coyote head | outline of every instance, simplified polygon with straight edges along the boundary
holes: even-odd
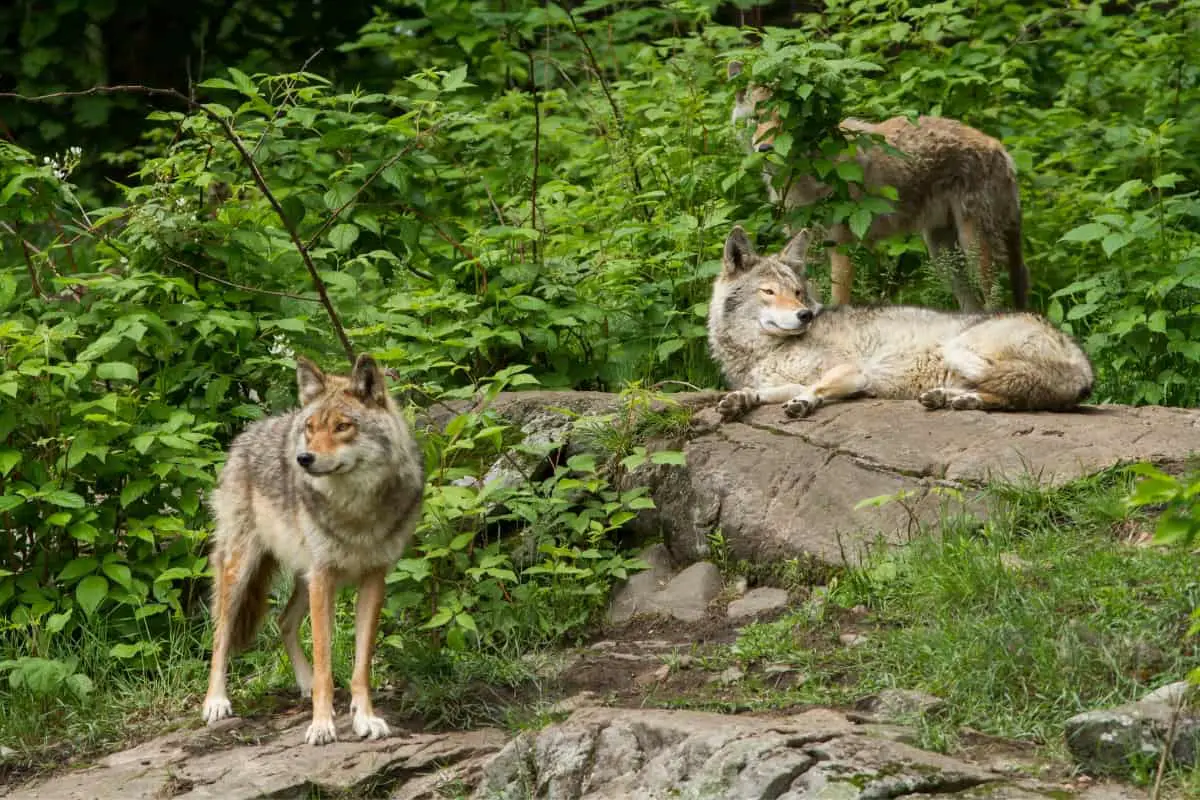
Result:
[[[732,121],[739,138],[752,151],[766,152],[772,150],[775,133],[779,125],[779,116],[772,112],[768,119],[761,121],[756,111],[758,103],[767,101],[773,95],[768,87],[751,85],[736,92],[732,115]],[[730,61],[726,75],[731,79],[741,73],[743,66],[740,61]],[[751,135],[745,135],[753,128]]]
[[[743,228],[736,225],[725,242],[722,271],[714,283],[714,292],[710,307],[710,329],[723,336],[746,341],[763,337],[788,337],[804,335],[822,306],[813,295],[806,277],[805,261],[810,238],[808,229],[798,232],[779,253],[767,256],[757,255]]]
[[[302,357],[297,360],[297,377],[301,409],[298,416],[303,426],[301,434],[296,437],[296,463],[311,477],[347,474],[361,464],[391,461],[394,438],[389,435],[398,421],[382,372],[370,354],[359,355],[350,376],[325,375],[314,362]]]

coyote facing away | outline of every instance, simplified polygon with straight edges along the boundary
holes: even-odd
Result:
[[[778,255],[758,256],[741,226],[734,227],[725,244],[722,270],[715,280],[709,310],[708,332],[711,352],[735,390],[725,395],[717,406],[723,418],[732,419],[764,403],[782,403],[788,417],[804,417],[826,404],[860,396],[917,400],[928,409],[987,410],[1067,410],[1089,397],[1094,380],[1090,361],[1075,341],[1032,312],[952,312],[905,306],[856,307],[848,306],[822,307],[812,293],[804,271],[810,233],[799,231]]]
[[[855,157],[862,168],[865,189],[875,194],[882,185],[897,189],[894,211],[876,216],[864,238],[869,245],[890,236],[920,232],[931,257],[936,259],[957,247],[967,257],[955,260],[951,280],[956,301],[963,310],[978,310],[993,303],[994,262],[998,257],[1007,263],[1014,309],[1028,308],[1029,274],[1022,255],[1020,202],[1014,161],[999,141],[956,120],[922,115],[915,124],[902,116],[875,123],[849,118],[839,126],[847,134],[877,134],[904,156],[891,155],[879,146],[860,147]],[[736,92],[732,118],[740,137],[750,150],[770,151],[779,121],[775,114],[763,120],[756,107],[771,97],[770,89],[756,85]],[[855,271],[849,256],[837,248],[856,239],[846,223],[835,223],[828,232],[833,303],[849,304]],[[810,176],[798,176],[788,187],[784,202],[786,210],[810,205],[829,195],[833,189]],[[971,254],[978,255],[980,298],[962,267]],[[773,204],[780,202],[768,169],[763,174]],[[728,77],[740,74],[743,65],[736,61],[729,63]],[[852,195],[858,200],[863,191],[854,186]]]
[[[335,595],[341,585],[353,583],[358,587],[355,632],[355,661],[351,683],[352,729],[359,736],[374,739],[389,735],[388,724],[374,713],[370,693],[370,668],[387,573],[401,556],[420,517],[424,479],[421,451],[388,393],[383,373],[370,355],[360,355],[350,376],[326,375],[313,362],[298,358],[297,373],[300,409],[253,423],[235,439],[211,501],[216,521],[212,551],[214,632],[210,681],[201,716],[210,724],[233,714],[226,690],[226,667],[231,652],[250,645],[264,615],[272,577],[280,566],[295,575],[294,590],[280,617],[280,631],[302,695],[312,695],[313,718],[305,736],[309,744],[320,745],[335,741],[331,644]],[[308,664],[299,641],[299,625],[311,607],[314,664]]]

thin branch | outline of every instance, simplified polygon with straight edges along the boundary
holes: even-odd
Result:
[[[268,135],[272,130],[274,125],[284,113],[285,106],[282,102],[276,109],[272,117],[264,127],[263,131],[251,151],[251,155],[257,155],[258,150],[264,142]],[[323,52],[323,48],[318,48],[315,52],[304,61],[300,68],[299,73],[305,73],[311,62]],[[289,93],[294,87],[294,83],[290,83],[285,86],[285,93]]]
[[[44,299],[44,294],[33,258],[33,253],[40,252],[37,248],[20,235],[18,231],[4,222],[0,221],[0,225],[12,235],[20,240],[22,250],[34,295],[39,299]]]
[[[291,239],[308,271],[318,295],[349,361],[353,364],[355,360],[354,349],[328,295],[327,288],[308,250],[303,243],[293,222],[289,220],[254,159],[230,123],[218,113],[205,105],[195,102],[177,90],[126,84],[122,85],[93,87],[87,90],[59,92],[36,96],[27,96],[16,93],[0,93],[0,97],[33,102],[39,102],[55,99],[124,93],[129,93],[168,97],[186,104],[189,108],[201,111],[220,126],[226,137],[239,153],[258,187],[272,207]]]
[[[170,256],[164,256],[165,260],[177,266],[185,269],[205,279],[247,292],[291,299],[301,301],[319,303],[320,299],[284,292],[252,287],[230,281],[211,274]]]
[[[438,236],[453,247],[468,260],[472,261],[481,272],[483,279],[483,289],[486,290],[487,282],[487,273],[486,269],[477,256],[456,239],[443,231],[437,223],[425,214],[412,207],[402,203],[396,203],[398,207],[430,225]],[[433,280],[432,275],[426,279]],[[415,271],[413,267],[408,268]]]
[[[530,90],[532,95],[534,120],[535,126],[533,147],[532,182],[530,194],[530,228],[537,231],[537,209],[538,175],[540,163],[540,99],[536,79],[536,69],[532,51],[526,51],[528,61]],[[536,239],[532,242],[533,254],[533,262],[539,263],[540,244]]]
[[[381,163],[356,190],[350,198],[337,208],[309,238],[306,247],[312,248],[320,237],[327,231],[343,212],[347,208],[354,203],[360,194],[369,186],[385,171],[415,148],[421,141],[421,137],[430,134],[443,124],[439,122],[421,133],[400,151],[392,157]]]
[[[581,31],[569,6],[564,0],[555,0],[565,13],[569,21],[573,32],[580,42],[585,52],[592,71],[596,76],[613,113],[623,145],[623,149],[628,160],[635,189],[639,196],[643,193],[642,185],[636,162],[629,147],[628,134],[624,117],[611,91],[594,53],[582,31]],[[648,222],[649,216],[643,206],[639,206]]]

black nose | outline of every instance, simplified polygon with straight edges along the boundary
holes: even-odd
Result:
[[[767,152],[773,150],[773,144],[769,142],[765,142],[757,144],[757,150],[760,152]]]
[[[797,317],[800,322],[805,323],[811,322],[814,316],[812,311],[808,309],[801,309],[796,312]]]
[[[303,452],[297,455],[297,461],[299,465],[305,468],[309,467],[315,462],[315,455],[309,452]]]

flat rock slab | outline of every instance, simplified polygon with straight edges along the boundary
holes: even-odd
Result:
[[[473,800],[525,800],[531,796],[551,800],[594,800],[690,798],[727,798],[741,800],[865,800],[869,798],[932,797],[1045,800],[1081,797],[1065,786],[1014,782],[992,771],[953,758],[924,751],[894,740],[868,734],[837,712],[818,709],[786,718],[645,709],[581,708],[566,721],[535,732],[525,732],[512,741],[487,765]]]
[[[933,523],[948,507],[957,511],[971,508],[974,492],[993,479],[1058,485],[1116,466],[1143,461],[1180,472],[1200,449],[1200,410],[1155,407],[1093,406],[1071,413],[1007,413],[927,411],[914,401],[860,400],[823,408],[805,420],[789,420],[778,406],[761,407],[737,422],[721,423],[714,408],[719,392],[672,394],[673,400],[695,411],[691,430],[680,439],[650,444],[684,450],[687,466],[643,465],[628,480],[650,485],[657,508],[642,512],[636,523],[649,535],[661,535],[679,564],[708,557],[710,535],[719,528],[733,556],[761,563],[783,558],[807,556],[829,566],[857,561],[877,534],[893,542],[903,541],[917,523]],[[610,413],[619,407],[619,397],[602,393],[532,392],[501,394],[492,408],[519,425],[529,415],[557,407],[593,414]],[[861,500],[908,492],[904,507],[896,503],[859,507]],[[965,492],[963,500],[951,499],[936,490],[943,487]]]
[[[8,800],[157,800],[247,800],[264,797],[357,796],[362,790],[395,784],[388,797],[409,800],[440,797],[438,787],[467,778],[506,743],[508,736],[496,728],[444,734],[403,734],[376,741],[362,741],[352,736],[345,714],[338,731],[342,741],[317,748],[303,743],[309,715],[300,713],[269,726],[237,720],[214,731],[203,729],[175,733],[108,757],[89,768],[61,774],[43,782],[9,791],[0,787],[0,796]]]

